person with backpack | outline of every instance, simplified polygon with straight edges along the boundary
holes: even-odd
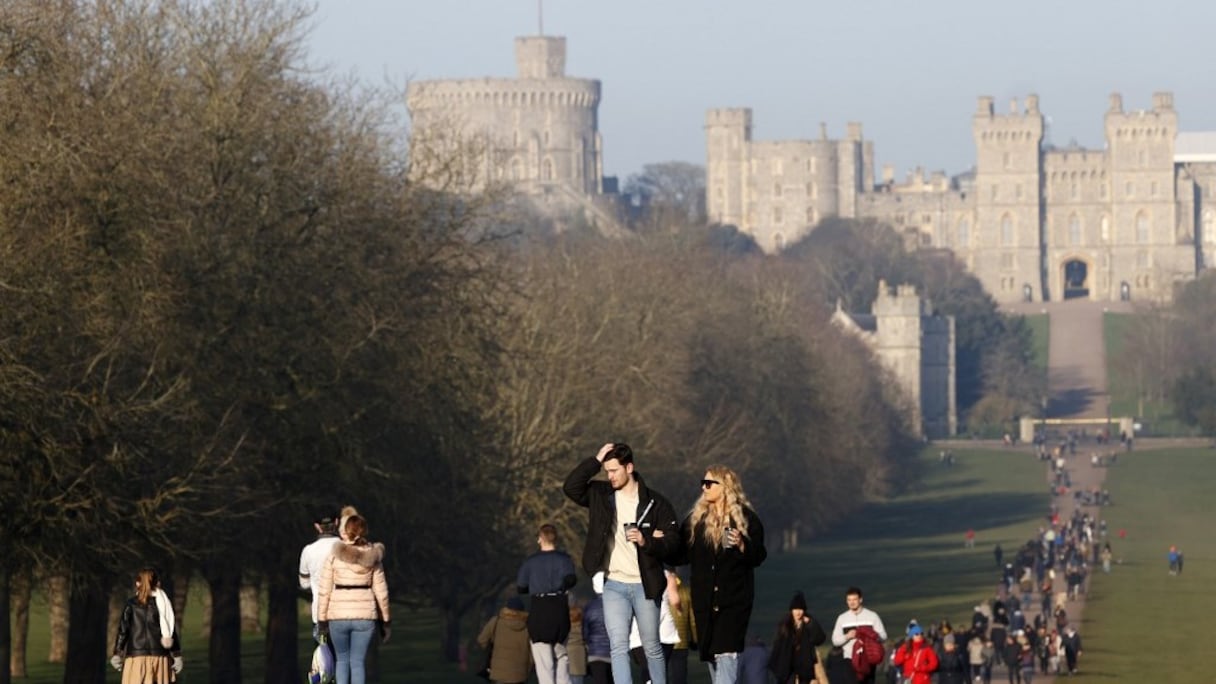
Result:
[[[924,637],[923,628],[919,625],[913,625],[908,632],[908,637],[896,651],[892,663],[901,669],[902,681],[908,684],[930,684],[932,680],[932,674],[937,670],[939,663],[938,657],[932,646]]]
[[[846,589],[846,601],[847,609],[837,617],[831,636],[833,645],[842,647],[844,656],[851,661],[861,684],[874,684],[877,665],[882,662],[884,656],[882,644],[888,636],[880,616],[875,612],[863,606],[863,593],[859,587],[853,586]],[[858,640],[862,641],[862,656],[865,662],[853,660],[857,655],[856,647]]]

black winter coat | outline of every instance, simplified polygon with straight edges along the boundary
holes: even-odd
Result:
[[[969,680],[969,657],[965,649],[957,648],[952,651],[947,651],[943,648],[937,652],[939,663],[937,671],[938,684],[966,684]]]
[[[583,569],[590,575],[606,568],[616,525],[615,492],[608,481],[593,479],[603,467],[596,457],[589,457],[574,468],[564,482],[563,493],[578,505],[589,508],[590,516],[586,543],[582,557]],[[645,597],[657,601],[666,589],[666,577],[663,570],[663,561],[679,543],[678,524],[674,509],[666,498],[646,486],[639,474],[635,470],[634,477],[638,485],[638,508],[636,515],[646,514],[644,519],[638,519],[639,527],[648,542],[637,548],[639,565]],[[663,537],[659,539],[652,537],[655,530],[663,530]]]
[[[690,565],[690,586],[700,654],[702,661],[711,662],[716,654],[743,652],[754,599],[754,571],[767,557],[764,529],[759,517],[749,509],[744,509],[748,530],[742,553],[738,548],[714,549],[704,538],[703,524],[697,522],[695,532],[690,538],[693,524],[691,518],[685,519],[678,537],[684,544],[681,552],[672,557],[674,563]]]
[[[181,650],[179,636],[175,627],[173,635],[173,645],[171,649],[165,649],[161,643],[161,633],[159,613],[155,601],[150,597],[147,604],[141,604],[133,596],[125,605],[120,620],[113,653],[123,657],[144,656],[172,656],[179,655]]]
[[[815,647],[825,642],[827,635],[817,621],[808,613],[804,615],[802,628],[794,630],[789,618],[783,620],[774,640],[769,662],[769,670],[776,676],[778,683],[785,684],[793,674],[802,682],[813,682],[815,677],[814,665],[818,658]]]

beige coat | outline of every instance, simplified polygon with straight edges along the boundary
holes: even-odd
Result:
[[[382,564],[385,547],[379,543],[360,546],[345,542],[334,545],[333,551],[324,564],[318,591],[318,621],[347,620],[381,620],[387,622],[391,620],[387,583]]]

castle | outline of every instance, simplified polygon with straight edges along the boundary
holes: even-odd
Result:
[[[597,201],[605,190],[602,163],[602,141],[598,128],[598,109],[601,93],[600,80],[572,78],[565,74],[566,38],[541,35],[515,38],[517,77],[422,81],[409,83],[406,102],[412,123],[411,164],[415,171],[432,159],[441,166],[451,163],[447,153],[458,149],[473,156],[464,189],[477,190],[494,183],[509,183],[518,191],[532,198],[539,208],[555,211],[581,209],[593,223],[616,225],[609,203]],[[429,157],[421,148],[440,147]]]
[[[875,184],[873,143],[863,138],[861,124],[849,123],[845,139],[829,139],[824,127],[816,140],[753,141],[751,109],[713,109],[706,114],[708,212],[711,221],[733,225],[753,237],[764,251],[775,252],[805,236],[824,217],[871,218],[893,225],[913,247],[950,249],[1000,302],[1045,301],[1082,297],[1095,300],[1170,299],[1177,283],[1191,279],[1216,256],[1216,133],[1180,133],[1172,93],[1156,93],[1150,110],[1125,111],[1121,95],[1113,94],[1105,114],[1105,149],[1057,148],[1044,144],[1044,118],[1036,95],[1012,102],[1008,114],[996,113],[992,97],[980,97],[972,121],[977,160],[973,171],[951,178],[940,172],[927,177],[919,171],[900,184],[888,166]]]
[[[909,421],[920,436],[935,439],[953,436],[957,431],[955,328],[953,317],[936,315],[930,301],[920,298],[912,285],[900,285],[893,288],[880,281],[871,314],[848,313],[841,309],[839,303],[831,321],[840,328],[856,336],[866,344],[895,379],[909,403]]]

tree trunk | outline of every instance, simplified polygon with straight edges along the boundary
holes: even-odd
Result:
[[[27,659],[30,607],[32,591],[32,581],[28,574],[20,574],[13,580],[12,589],[12,632],[11,673],[14,678],[27,678]]]
[[[240,575],[238,570],[227,568],[217,568],[208,573],[207,579],[210,589],[211,605],[209,649],[210,679],[211,684],[241,684],[240,659]]]
[[[268,582],[268,617],[265,646],[265,684],[294,684],[302,680],[299,664],[299,628],[298,589],[294,582]],[[288,559],[283,576],[289,576],[294,569],[292,559]]]
[[[463,611],[452,605],[445,605],[442,609],[442,641],[441,646],[443,659],[447,662],[458,662],[460,650],[460,619]]]
[[[5,619],[0,620],[0,684],[11,684],[12,635],[10,620],[6,618],[10,613],[11,606],[10,593],[12,587],[10,570],[0,563],[0,616],[5,616]]]
[[[112,653],[112,645],[116,642],[117,633],[121,616],[127,600],[127,592],[120,586],[113,589],[110,593],[107,620],[107,637],[106,642],[110,647],[109,653]]]
[[[256,634],[261,632],[260,615],[259,586],[254,582],[247,582],[242,584],[240,591],[240,620],[242,633]]]
[[[184,569],[173,573],[173,590],[171,596],[180,639],[185,633],[184,625],[188,602],[189,587],[192,573]]]
[[[48,581],[48,601],[50,637],[50,646],[48,656],[48,663],[64,663],[66,659],[68,644],[69,608],[69,582],[66,576],[53,576]]]
[[[71,585],[69,596],[69,612],[68,645],[64,671],[64,684],[105,684],[105,669],[108,655],[105,640],[105,628],[109,604],[109,592],[102,589],[111,587],[109,580],[100,581],[94,578],[77,578]]]

